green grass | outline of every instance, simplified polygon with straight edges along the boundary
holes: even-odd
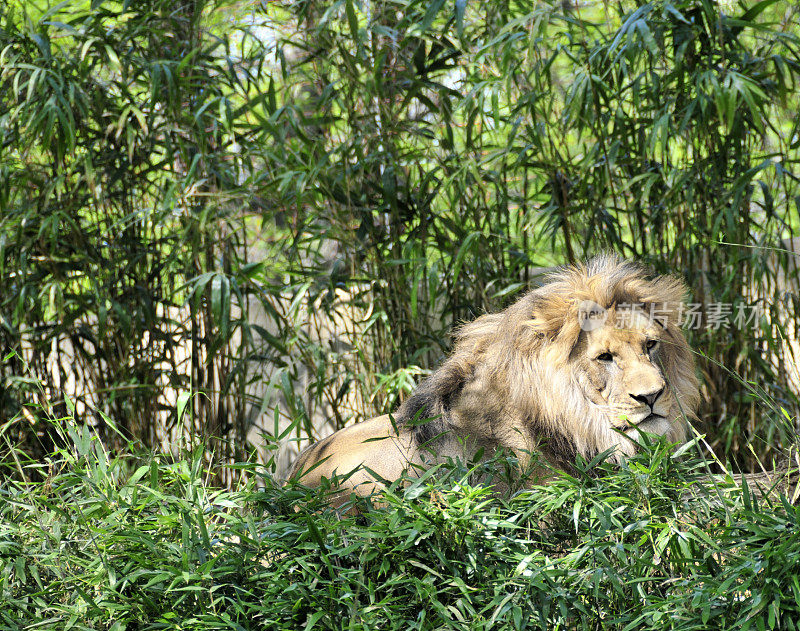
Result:
[[[344,517],[324,508],[319,494],[297,487],[282,489],[251,469],[250,481],[234,491],[213,490],[205,484],[200,450],[172,463],[160,458],[110,458],[86,430],[72,431],[71,444],[44,463],[26,463],[17,455],[0,491],[0,629],[99,629],[620,629],[795,628],[800,615],[800,510],[781,499],[770,503],[726,485],[701,484],[706,465],[695,458],[676,458],[658,444],[619,469],[604,465],[502,499],[474,481],[482,472],[455,465],[409,485],[390,487],[381,507]],[[506,463],[495,461],[478,468],[501,470]],[[40,481],[21,483],[20,469]]]

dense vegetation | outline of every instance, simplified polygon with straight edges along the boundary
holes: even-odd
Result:
[[[783,500],[755,503],[746,490],[692,491],[700,471],[756,470],[797,453],[797,268],[800,44],[800,6],[782,0],[565,2],[401,0],[312,2],[11,0],[0,4],[0,588],[3,627],[106,628],[440,628],[708,628],[794,628],[800,606],[796,509]],[[554,485],[501,500],[466,482],[461,468],[389,493],[386,506],[359,517],[336,518],[301,489],[279,490],[272,481],[298,442],[392,408],[446,352],[451,325],[506,304],[537,279],[542,267],[578,260],[605,248],[685,278],[703,318],[686,332],[697,351],[705,401],[696,428],[704,436],[678,462],[659,447],[622,470],[560,479]],[[731,312],[729,326],[713,325],[722,305]],[[757,313],[750,322],[733,324],[739,312]]]
[[[796,275],[781,239],[794,237],[797,221],[798,7],[769,0],[740,6],[701,1],[601,4],[414,1],[250,4],[164,0],[127,4],[75,1],[44,8],[22,1],[0,6],[0,152],[2,346],[17,353],[2,363],[1,417],[18,419],[14,438],[47,453],[53,439],[36,420],[40,395],[62,416],[66,393],[110,447],[132,437],[148,448],[162,448],[182,436],[205,440],[223,463],[245,459],[255,422],[275,443],[288,426],[296,439],[319,433],[321,416],[335,427],[386,409],[443,356],[452,324],[503,305],[536,278],[538,265],[571,262],[606,247],[685,278],[706,315],[723,302],[733,311],[758,305],[766,315],[742,326],[701,327],[687,332],[709,360],[702,363],[706,401],[701,427],[720,456],[748,467],[790,445],[779,408],[796,409],[789,382],[799,377],[783,338],[795,335]],[[123,436],[110,432],[103,416],[113,419]]]
[[[448,629],[795,629],[800,615],[800,510],[784,500],[758,505],[753,496],[722,480],[715,485],[699,482],[705,463],[674,459],[663,446],[648,451],[619,471],[604,469],[528,490],[508,500],[493,497],[485,486],[470,484],[477,468],[447,467],[404,488],[395,485],[384,497],[385,507],[354,517],[323,512],[319,497],[300,489],[276,490],[268,478],[232,491],[210,491],[203,474],[202,453],[186,454],[182,460],[111,458],[96,438],[70,418],[60,420],[68,447],[37,466],[46,470],[47,484],[5,483],[0,500],[0,627],[4,629]],[[484,465],[491,470],[503,470],[502,461]]]

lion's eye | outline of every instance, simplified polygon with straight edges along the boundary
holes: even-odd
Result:
[[[657,340],[648,340],[646,344],[646,348],[648,351],[652,350],[657,346],[658,342]]]
[[[600,354],[595,358],[599,361],[604,362],[609,362],[613,360],[613,358],[612,354],[608,352],[605,352]]]

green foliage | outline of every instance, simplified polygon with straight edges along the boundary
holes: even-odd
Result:
[[[536,279],[540,267],[611,249],[687,279],[696,303],[760,304],[767,313],[754,330],[734,327],[696,331],[707,404],[702,413],[713,448],[746,467],[795,443],[791,350],[781,340],[797,333],[796,269],[781,240],[797,236],[799,8],[770,0],[726,5],[702,0],[603,3],[400,0],[247,4],[226,1],[62,2],[47,8],[14,0],[0,4],[0,467],[0,628],[126,629],[405,628],[611,628],[616,629],[795,628],[800,617],[798,509],[783,500],[763,501],[720,480],[701,483],[706,464],[675,459],[658,444],[616,471],[598,464],[503,499],[475,481],[507,461],[439,468],[435,475],[392,485],[379,508],[357,516],[333,514],[316,493],[299,487],[280,488],[248,459],[253,421],[267,415],[268,470],[282,441],[317,437],[321,415],[334,426],[390,408],[440,359],[452,324],[503,305]],[[211,478],[226,480],[228,491],[214,489]]]
[[[584,4],[495,0],[478,3],[407,0],[269,3],[245,6],[224,0],[119,3],[73,0],[45,10],[25,1],[0,5],[0,347],[15,351],[0,366],[0,419],[15,419],[15,439],[44,456],[59,442],[38,417],[40,405],[64,416],[68,394],[109,446],[124,449],[131,437],[148,448],[173,447],[182,435],[207,439],[209,460],[242,461],[249,452],[250,429],[259,419],[273,453],[287,438],[317,438],[321,419],[335,427],[389,409],[446,351],[451,326],[507,302],[536,279],[540,266],[573,261],[606,248],[684,277],[706,313],[717,303],[763,307],[767,315],[754,325],[696,331],[692,340],[709,360],[701,362],[707,403],[701,414],[714,449],[747,468],[789,446],[795,438],[780,409],[796,410],[792,351],[781,340],[796,334],[797,272],[781,241],[797,234],[798,7],[766,1],[749,6],[692,0]],[[104,419],[116,419],[119,435]]]
[[[278,488],[266,476],[230,492],[208,489],[201,450],[175,461],[109,457],[99,440],[70,417],[57,422],[67,445],[40,464],[19,458],[18,467],[40,467],[46,475],[41,483],[8,482],[0,492],[0,628],[19,629],[35,626],[84,629],[443,629],[620,629],[793,628],[800,614],[798,509],[785,501],[761,502],[721,480],[701,483],[704,463],[677,460],[663,445],[654,445],[619,469],[587,462],[575,477],[557,476],[548,487],[534,487],[503,500],[473,480],[506,465],[498,460],[469,469],[459,464],[439,468],[438,475],[391,486],[376,510],[359,501],[363,515],[338,515],[322,506],[319,496],[300,487]]]
[[[248,277],[223,259],[240,244],[241,218],[234,217],[217,192],[244,195],[238,183],[243,157],[232,150],[241,132],[231,98],[245,89],[232,69],[246,69],[251,60],[235,59],[227,44],[207,36],[201,18],[210,7],[195,2],[175,11],[173,2],[136,3],[122,14],[121,4],[65,2],[44,14],[12,2],[1,9],[3,95],[0,116],[3,141],[0,193],[2,200],[3,347],[18,350],[30,343],[30,351],[10,359],[3,371],[8,382],[2,410],[7,419],[26,401],[24,384],[16,380],[26,373],[22,358],[56,404],[67,391],[80,406],[92,411],[103,428],[102,412],[117,419],[123,434],[154,447],[164,433],[154,423],[166,406],[160,391],[168,387],[203,391],[211,396],[193,398],[190,403],[205,436],[220,435],[222,418],[237,415],[235,402],[228,411],[223,396],[238,377],[229,358],[216,357],[237,323],[230,311]],[[224,429],[242,446],[244,431],[224,418]],[[175,307],[186,302],[189,314],[178,318]],[[112,432],[104,440],[120,445]]]

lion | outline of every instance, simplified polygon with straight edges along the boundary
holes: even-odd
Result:
[[[501,312],[483,315],[457,329],[453,351],[443,364],[423,381],[394,414],[381,416],[340,430],[302,451],[288,477],[311,487],[335,478],[336,504],[344,502],[352,492],[365,497],[408,471],[411,476],[435,463],[457,458],[467,461],[481,453],[485,459],[500,450],[512,451],[523,469],[535,453],[550,467],[570,471],[578,455],[588,460],[607,449],[618,463],[634,453],[643,432],[662,436],[673,444],[685,441],[687,418],[694,416],[700,398],[693,355],[679,325],[686,289],[681,280],[668,276],[649,277],[644,267],[605,253],[579,265],[558,269],[543,285],[531,291]]]

